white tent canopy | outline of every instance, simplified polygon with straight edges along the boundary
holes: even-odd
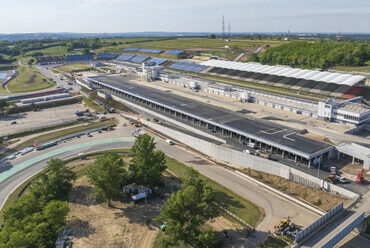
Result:
[[[345,85],[352,86],[366,79],[364,76],[355,75],[338,73],[324,72],[317,71],[304,69],[296,69],[288,67],[280,66],[272,66],[264,65],[257,63],[247,63],[226,61],[214,60],[210,60],[200,64],[202,65],[223,68],[228,69],[237,70],[255,73],[260,73],[268,75],[273,75],[314,81],[328,83],[332,83],[340,85]]]

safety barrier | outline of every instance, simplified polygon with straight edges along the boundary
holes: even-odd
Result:
[[[295,242],[297,243],[301,241],[306,237],[320,226],[322,225],[335,215],[341,211],[343,210],[343,202],[339,204],[334,208],[321,217],[313,223],[304,229],[300,232],[299,232],[295,238]]]
[[[365,213],[364,211],[363,213],[354,220],[338,233],[332,238],[324,244],[321,248],[330,248],[335,246],[333,245],[335,245],[346,236],[355,228],[361,223],[364,221]]]

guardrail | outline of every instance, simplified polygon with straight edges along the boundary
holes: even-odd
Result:
[[[335,215],[341,211],[343,210],[343,202],[339,204],[334,208],[321,217],[313,223],[304,229],[300,232],[299,232],[295,238],[295,242],[297,243],[301,241],[320,226],[322,225]]]

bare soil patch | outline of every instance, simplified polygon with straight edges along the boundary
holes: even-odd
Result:
[[[318,207],[326,211],[328,211],[337,205],[341,202],[347,201],[347,199],[337,196],[323,190],[310,187],[287,179],[278,176],[272,175],[266,173],[250,170],[250,174],[248,173],[248,169],[244,169],[243,173],[250,176],[271,187],[281,191],[286,194],[302,201],[309,203]],[[321,204],[318,206],[316,205],[320,198]]]

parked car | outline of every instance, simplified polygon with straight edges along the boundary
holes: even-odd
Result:
[[[247,150],[243,150],[242,152],[248,154],[250,154],[250,151],[246,149]]]
[[[172,140],[168,139],[166,139],[166,142],[170,145],[174,145],[174,142]]]
[[[348,181],[345,177],[341,177],[340,176],[339,181],[344,184],[349,183],[349,179]]]
[[[18,124],[16,123],[18,122],[15,121],[11,122],[11,125]]]

